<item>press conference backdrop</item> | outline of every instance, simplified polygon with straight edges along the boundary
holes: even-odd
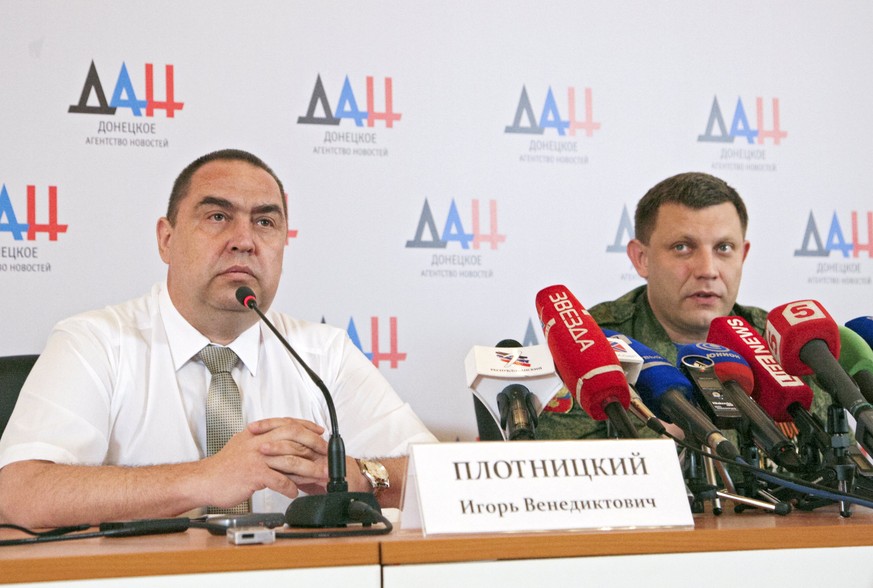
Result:
[[[873,119],[873,5],[868,2],[564,1],[319,2],[257,1],[0,1],[0,289],[2,293],[0,354],[39,353],[53,324],[66,316],[140,295],[166,274],[156,250],[155,223],[164,212],[172,181],[184,165],[205,152],[229,146],[253,151],[273,166],[287,187],[291,221],[282,282],[275,306],[294,315],[344,328],[440,438],[469,440],[477,435],[471,399],[462,363],[470,347],[512,338],[529,345],[544,341],[534,310],[535,292],[554,283],[565,283],[587,307],[641,284],[625,254],[635,204],[648,188],[669,175],[691,170],[717,174],[738,189],[749,206],[751,248],[739,301],[768,308],[805,297],[818,299],[839,322],[873,312],[873,211],[869,165]]]

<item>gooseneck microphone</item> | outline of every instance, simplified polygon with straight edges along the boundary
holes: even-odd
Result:
[[[286,512],[286,521],[289,526],[306,527],[337,527],[360,521],[360,518],[350,513],[349,509],[353,502],[362,502],[381,514],[380,507],[373,494],[366,492],[349,492],[346,477],[346,454],[344,444],[338,430],[338,422],[335,407],[330,393],[321,379],[300,357],[288,342],[259,308],[254,291],[250,287],[242,286],[236,290],[236,298],[244,306],[255,311],[261,319],[270,329],[323,394],[327,405],[331,427],[327,454],[329,478],[326,495],[310,495],[297,497],[291,503]]]

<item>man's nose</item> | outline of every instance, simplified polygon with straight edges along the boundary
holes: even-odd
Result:
[[[695,259],[695,272],[699,277],[710,278],[718,276],[717,265],[717,261],[713,251],[705,250],[701,249],[698,253]]]
[[[253,227],[247,219],[238,219],[233,222],[229,245],[232,250],[236,251],[251,252],[254,248]]]

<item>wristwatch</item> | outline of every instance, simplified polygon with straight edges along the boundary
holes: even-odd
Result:
[[[357,460],[362,475],[368,480],[372,488],[374,496],[378,497],[384,490],[389,488],[390,484],[388,472],[384,465],[376,461],[361,459]]]

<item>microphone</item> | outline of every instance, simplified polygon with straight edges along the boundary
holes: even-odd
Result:
[[[754,389],[754,377],[748,363],[737,353],[723,346],[710,343],[683,345],[678,352],[679,361],[685,363],[686,359],[702,357],[712,362],[709,368],[700,367],[701,373],[709,376],[711,371],[723,388],[725,394],[742,414],[756,442],[774,462],[791,472],[800,472],[804,470],[793,445],[764,410],[750,397]]]
[[[506,387],[497,397],[498,405],[500,412],[500,425],[505,432],[507,439],[511,441],[520,440],[532,440],[536,439],[535,431],[537,423],[536,410],[532,403],[532,395],[528,389],[519,384],[513,384]]]
[[[474,346],[465,358],[467,384],[473,392],[478,427],[481,440],[514,440],[535,439],[538,416],[542,409],[562,387],[562,383],[555,373],[554,363],[546,345],[523,346],[515,340],[507,339],[499,342],[496,347]]]
[[[846,326],[856,333],[861,336],[868,345],[873,349],[873,316],[861,316],[846,322]]]
[[[873,351],[861,335],[846,326],[839,326],[840,342],[840,348],[839,363],[858,385],[861,393],[868,402],[873,402]]]
[[[706,342],[720,345],[736,351],[748,364],[753,372],[755,385],[752,396],[770,417],[777,421],[784,422],[793,420],[805,420],[814,418],[808,412],[813,400],[813,392],[804,382],[797,377],[788,373],[774,357],[767,345],[754,328],[740,316],[715,317],[711,322]]]
[[[818,462],[818,452],[833,450],[831,435],[824,430],[819,420],[809,412],[813,398],[813,390],[799,378],[788,373],[773,356],[764,340],[746,320],[739,316],[715,317],[710,324],[707,341],[732,349],[745,359],[754,374],[754,388],[752,396],[765,412],[777,422],[794,422],[803,435],[799,438],[801,455],[807,467],[812,469]]]
[[[327,458],[328,462],[329,480],[327,486],[327,494],[300,496],[293,500],[286,511],[285,517],[288,525],[298,527],[338,527],[360,521],[360,517],[350,512],[350,508],[354,502],[364,503],[376,512],[381,514],[381,509],[373,494],[366,492],[349,492],[346,477],[346,455],[343,441],[339,434],[337,415],[331,395],[324,383],[308,366],[258,307],[256,295],[250,287],[242,286],[236,290],[236,298],[244,306],[255,311],[304,370],[325,397],[331,426]]]
[[[837,404],[848,411],[856,421],[856,439],[869,453],[873,453],[873,407],[861,394],[859,387],[840,365],[836,358],[840,355],[840,338],[838,326],[827,311],[816,300],[801,300],[779,306],[769,312],[765,337],[771,349],[789,372],[799,376],[813,374],[821,385],[833,398]]]
[[[636,387],[645,403],[652,408],[659,417],[666,418],[681,428],[686,434],[707,445],[720,456],[732,462],[740,458],[739,451],[708,418],[704,413],[690,402],[692,395],[692,386],[690,381],[673,365],[653,350],[636,340],[627,338],[631,347],[643,360],[643,365],[638,378]]]
[[[537,411],[533,404],[533,396],[527,388],[520,384],[512,384],[503,389],[497,396],[497,400],[500,418],[500,426],[504,429],[507,440],[536,440]],[[512,339],[506,339],[497,343],[496,348],[521,348],[522,344]]]
[[[725,390],[715,372],[713,360],[698,353],[696,349],[685,349],[683,355],[679,355],[681,348],[677,350],[677,366],[691,382],[693,387],[693,394],[698,406],[704,411],[717,427],[725,429],[733,429],[742,430],[747,421]]]
[[[644,360],[631,348],[629,339],[623,334],[606,329],[601,329],[612,346],[624,370],[629,387],[630,397],[629,411],[647,427],[658,434],[664,436],[667,432],[662,422],[646,405],[635,388]]]
[[[571,391],[582,408],[595,420],[608,420],[621,438],[637,438],[638,434],[626,412],[630,402],[629,388],[621,365],[604,334],[588,312],[564,285],[554,285],[540,291],[535,298],[537,312],[543,327],[546,340],[557,370],[566,387]]]

